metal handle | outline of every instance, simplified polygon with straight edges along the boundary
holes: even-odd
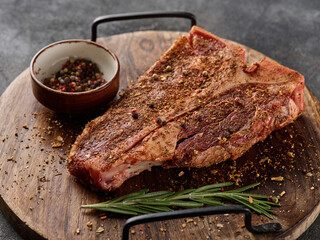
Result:
[[[127,240],[129,239],[129,231],[132,226],[144,223],[174,219],[180,218],[200,216],[210,215],[215,214],[238,213],[245,213],[245,225],[248,231],[255,234],[270,233],[274,233],[281,232],[282,228],[281,224],[276,222],[274,223],[268,223],[260,225],[255,226],[251,224],[252,214],[250,210],[244,206],[240,205],[234,206],[225,206],[211,207],[191,209],[172,211],[174,212],[165,212],[136,216],[128,219],[125,223],[123,228],[123,232],[122,239]]]
[[[188,12],[173,11],[169,11],[167,12],[145,12],[131,13],[117,14],[102,16],[98,17],[93,21],[91,29],[91,41],[96,41],[97,35],[97,26],[102,23],[107,22],[123,20],[137,19],[154,18],[174,17],[181,18],[186,18],[191,20],[191,27],[196,24],[196,18],[193,14]]]

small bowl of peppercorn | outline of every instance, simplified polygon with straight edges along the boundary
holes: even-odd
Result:
[[[120,66],[117,56],[107,48],[95,42],[83,40],[65,40],[48,45],[40,50],[34,57],[31,62],[30,67],[32,90],[35,97],[40,103],[50,109],[60,113],[73,114],[86,114],[100,109],[113,99],[117,94],[119,87],[119,72]]]

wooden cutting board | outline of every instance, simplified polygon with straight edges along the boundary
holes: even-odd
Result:
[[[71,145],[86,123],[96,116],[75,117],[59,115],[45,108],[34,98],[31,89],[28,68],[13,81],[0,98],[0,160],[0,208],[11,223],[25,238],[32,239],[121,239],[122,228],[126,218],[115,214],[106,214],[106,220],[96,210],[80,209],[80,205],[99,202],[105,200],[105,193],[94,193],[76,182],[68,173],[65,160]],[[199,169],[176,169],[164,170],[156,167],[150,172],[145,172],[125,182],[121,188],[110,195],[118,196],[144,188],[152,190],[173,189],[196,187],[215,182],[230,181],[237,182],[240,186],[261,181],[261,186],[252,192],[276,196],[282,193],[281,202],[282,206],[276,209],[274,220],[254,214],[253,224],[260,224],[268,222],[280,222],[284,230],[281,234],[258,235],[259,239],[268,239],[279,238],[294,239],[301,235],[312,223],[318,215],[320,210],[319,172],[320,126],[319,117],[320,103],[306,87],[305,92],[306,109],[303,115],[292,124],[271,134],[265,141],[257,144],[236,162],[227,162],[207,168]],[[253,239],[258,238],[245,229],[242,215],[231,214],[195,218],[158,222],[132,227],[131,239]],[[173,42],[182,32],[147,31],[122,34],[98,40],[118,55],[121,66],[121,88],[125,88],[146,71]],[[262,57],[260,53],[248,49],[250,60]],[[52,147],[60,136],[64,141],[63,146],[59,148]],[[271,177],[284,176],[284,182],[271,181]],[[96,232],[99,227],[104,230],[100,233]],[[92,228],[86,225],[92,222]]]

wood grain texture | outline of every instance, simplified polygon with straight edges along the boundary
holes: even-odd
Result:
[[[0,98],[0,161],[0,207],[4,214],[17,230],[27,239],[121,239],[121,231],[126,218],[115,214],[107,214],[107,219],[100,219],[100,212],[84,209],[80,209],[80,205],[99,202],[105,200],[105,193],[94,193],[78,183],[68,174],[65,161],[71,145],[86,123],[96,116],[73,117],[64,115],[58,115],[42,106],[32,95],[29,72],[25,70],[11,84]],[[136,226],[132,228],[131,239],[269,239],[277,238],[294,239],[301,235],[312,223],[320,212],[319,172],[320,162],[318,153],[320,141],[320,103],[306,87],[305,92],[306,111],[293,124],[274,132],[263,142],[257,144],[237,161],[222,163],[208,168],[196,169],[169,169],[153,168],[152,172],[145,172],[129,180],[116,192],[109,194],[111,198],[144,188],[155,190],[169,189],[178,190],[185,188],[196,187],[211,183],[225,181],[236,181],[240,186],[260,181],[262,186],[251,192],[269,195],[278,195],[285,191],[281,199],[282,208],[276,208],[276,214],[273,220],[254,214],[253,223],[258,224],[274,221],[282,224],[284,232],[277,235],[264,235],[254,236],[245,229],[242,215],[231,214],[192,218],[192,222],[181,219]],[[98,40],[104,45],[112,50],[118,55],[121,67],[120,78],[120,88],[124,88],[133,82],[150,67],[181,33],[179,32],[148,31],[122,34]],[[252,59],[260,58],[262,55],[248,48]],[[284,176],[284,182],[271,181],[271,177]],[[105,230],[101,233],[95,232],[100,226]],[[53,148],[54,143],[62,143],[61,147]],[[92,223],[91,229],[87,225],[88,221]],[[184,175],[178,176],[182,170]],[[62,137],[63,143],[58,141]]]

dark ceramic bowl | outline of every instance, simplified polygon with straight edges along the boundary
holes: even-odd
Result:
[[[38,101],[45,106],[59,113],[76,114],[84,114],[92,112],[100,108],[105,105],[115,97],[119,88],[119,71],[120,67],[118,59],[115,54],[106,48],[92,41],[80,40],[67,40],[63,41],[57,42],[43,48],[35,55],[30,64],[30,70],[33,94]],[[101,86],[91,90],[82,92],[64,92],[52,89],[43,84],[44,79],[48,78],[61,69],[62,65],[71,57],[75,58],[84,58],[93,62],[96,63],[103,75],[106,83]]]

